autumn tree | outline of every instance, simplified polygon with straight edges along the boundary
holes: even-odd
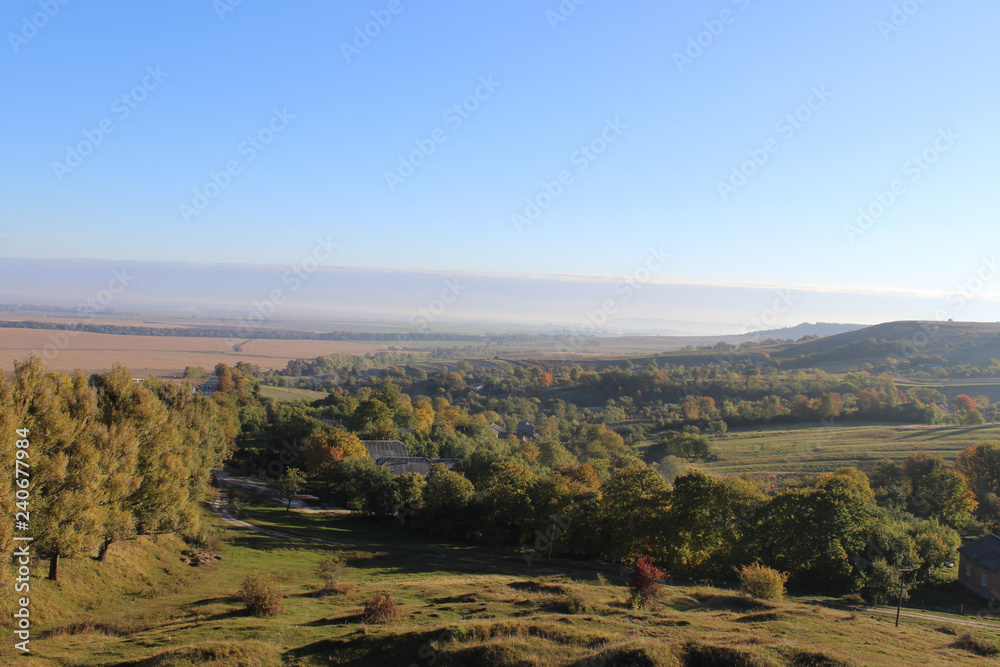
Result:
[[[279,494],[287,498],[286,511],[290,511],[290,506],[294,496],[301,492],[306,480],[304,473],[300,470],[296,468],[287,468],[279,478],[276,483],[276,489]]]

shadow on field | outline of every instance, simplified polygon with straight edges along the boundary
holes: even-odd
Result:
[[[285,652],[284,656],[287,661],[297,661],[309,658],[319,658],[332,664],[341,664],[359,667],[383,667],[387,665],[430,664],[427,660],[429,643],[437,639],[441,633],[440,629],[433,631],[417,631],[398,634],[377,636],[356,631],[335,639],[322,639]]]
[[[311,627],[320,627],[334,625],[346,625],[359,624],[364,620],[362,614],[359,613],[355,614],[349,614],[336,617],[321,618],[311,622],[303,623],[304,626]]]

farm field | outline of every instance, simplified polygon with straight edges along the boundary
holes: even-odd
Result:
[[[897,378],[894,383],[905,392],[915,387],[924,387],[938,390],[949,399],[953,399],[959,394],[963,393],[973,397],[981,395],[985,395],[993,402],[1000,400],[1000,378],[977,378],[965,379],[961,378],[929,380],[918,380],[903,378]]]
[[[635,664],[667,666],[717,664],[774,665],[982,665],[994,663],[955,646],[955,636],[938,630],[946,621],[984,623],[975,631],[989,640],[1000,636],[989,620],[968,617],[926,618],[906,616],[898,629],[889,613],[842,608],[826,601],[792,597],[780,602],[754,602],[729,589],[682,585],[667,587],[665,599],[652,610],[635,610],[625,604],[625,579],[619,566],[557,560],[529,565],[512,553],[491,548],[433,542],[407,531],[396,522],[365,523],[344,515],[321,517],[256,503],[241,517],[287,534],[267,536],[210,519],[220,541],[212,547],[224,560],[195,568],[179,562],[183,543],[173,536],[145,537],[115,546],[104,565],[87,558],[65,560],[60,584],[33,580],[33,653],[20,661],[31,666],[152,664],[161,665],[302,665],[409,666]],[[270,573],[284,597],[282,614],[261,619],[246,615],[235,593],[249,570]],[[385,624],[364,623],[362,601],[387,591],[400,603],[401,619]],[[348,563],[337,592],[320,594],[316,566],[333,553],[341,553]],[[329,546],[295,539],[289,532],[342,540],[345,546]]]
[[[717,474],[751,473],[812,474],[831,471],[844,466],[856,466],[863,469],[878,459],[887,458],[899,461],[916,451],[939,455],[951,462],[961,450],[984,441],[1000,441],[1000,425],[965,426],[893,425],[873,425],[825,427],[818,426],[803,428],[774,427],[732,431],[725,437],[713,439],[712,445],[721,460],[696,464],[700,469]]]
[[[262,396],[278,400],[296,400],[301,399],[314,400],[325,397],[329,394],[323,392],[287,387],[278,387],[266,385],[260,385],[260,393]]]
[[[26,359],[35,351],[41,355],[49,370],[69,372],[81,367],[87,374],[108,370],[116,362],[123,364],[141,378],[153,374],[163,377],[179,377],[185,366],[201,366],[209,371],[220,361],[232,365],[241,360],[258,364],[264,370],[284,368],[289,360],[297,358],[313,358],[331,353],[364,354],[388,349],[382,342],[294,340],[253,340],[241,343],[241,352],[232,352],[232,342],[224,338],[209,338],[104,334],[81,332],[75,333],[51,330],[0,328],[0,368],[10,371],[14,362]],[[66,335],[64,348],[54,347],[60,335]]]

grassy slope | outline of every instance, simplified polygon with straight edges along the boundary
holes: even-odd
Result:
[[[33,657],[21,663],[42,665],[115,664],[161,655],[155,664],[298,665],[569,665],[586,658],[619,651],[619,658],[593,664],[673,664],[685,645],[714,646],[747,653],[754,661],[685,664],[789,664],[801,651],[819,652],[844,663],[798,663],[878,665],[921,664],[990,664],[952,645],[954,637],[933,630],[941,623],[905,618],[903,627],[895,630],[890,616],[841,610],[790,599],[762,611],[730,591],[671,586],[664,605],[654,611],[634,611],[623,605],[622,575],[617,567],[559,561],[530,567],[507,551],[430,543],[394,524],[372,526],[341,516],[316,518],[258,505],[248,515],[252,520],[280,525],[283,518],[294,518],[295,530],[307,530],[309,525],[327,526],[315,536],[338,536],[358,544],[375,543],[360,552],[349,548],[348,590],[324,597],[315,595],[315,567],[333,548],[216,525],[227,544],[220,550],[226,561],[201,569],[179,565],[177,540],[162,537],[158,546],[145,539],[120,547],[105,566],[82,560],[66,562],[61,587],[38,581],[33,599],[39,628],[50,629],[81,621],[108,623],[119,635],[91,632],[35,637]],[[262,620],[245,616],[233,594],[249,568],[272,573],[285,594],[285,614]],[[359,616],[362,601],[381,591],[391,591],[401,602],[404,620],[387,626],[363,625]],[[655,662],[624,662],[627,652],[660,658]],[[446,629],[456,635],[453,641],[439,641]],[[571,593],[578,602],[575,611],[569,605]]]
[[[847,465],[864,467],[881,458],[900,460],[915,450],[938,454],[951,461],[961,450],[987,440],[1000,441],[1000,425],[987,425],[975,427],[937,426],[863,425],[865,426],[801,427],[778,426],[732,431],[728,436],[713,440],[713,446],[721,460],[699,464],[700,468],[716,473],[809,473],[826,472]]]

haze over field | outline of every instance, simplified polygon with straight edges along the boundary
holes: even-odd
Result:
[[[7,88],[0,193],[6,203],[0,216],[1,300],[69,303],[95,295],[126,265],[136,276],[114,306],[246,310],[278,288],[287,299],[274,314],[389,320],[406,323],[501,322],[578,326],[604,319],[610,333],[619,329],[719,333],[816,321],[874,323],[895,319],[994,320],[1000,292],[993,243],[999,201],[991,180],[1000,143],[997,123],[996,2],[895,4],[851,0],[821,7],[747,0],[675,7],[656,2],[504,4],[318,3],[287,5],[222,1],[127,7],[59,5],[50,18],[30,1],[7,3],[1,15],[10,49],[0,66]],[[428,322],[420,316],[455,278],[467,288]],[[295,294],[283,273],[305,265],[318,270]],[[63,258],[109,262],[20,263]]]
[[[106,304],[96,303],[102,316],[120,312],[171,311],[186,315],[221,315],[261,324],[263,315],[271,325],[296,317],[337,322],[380,322],[400,329],[439,330],[472,324],[509,328],[563,328],[588,334],[649,333],[668,335],[716,335],[745,333],[797,325],[804,321],[853,321],[858,313],[877,313],[886,319],[987,320],[997,315],[997,296],[981,294],[974,298],[957,290],[924,291],[903,287],[895,289],[863,288],[840,285],[816,286],[685,282],[668,277],[654,277],[642,270],[623,276],[523,274],[320,266],[308,263],[285,266],[209,265],[168,263],[14,259],[0,264],[0,280],[6,301],[57,305],[71,308],[94,301],[110,282],[116,291]],[[93,316],[89,306],[84,307],[80,316]]]

